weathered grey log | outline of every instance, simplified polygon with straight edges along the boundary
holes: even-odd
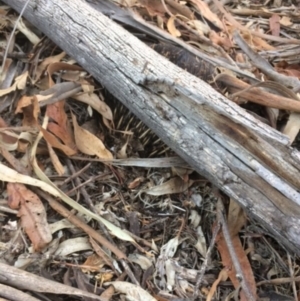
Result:
[[[86,2],[79,0],[40,0],[30,2],[24,14],[27,19],[76,60],[108,89],[111,93],[128,107],[197,171],[216,185],[229,196],[235,199],[246,209],[250,216],[258,221],[283,244],[300,256],[300,196],[297,190],[300,186],[300,166],[299,153],[289,147],[287,138],[256,119],[215,91],[209,85],[172,64],[149,48],[121,27],[105,16],[94,10]],[[26,0],[3,0],[9,5],[20,12]]]

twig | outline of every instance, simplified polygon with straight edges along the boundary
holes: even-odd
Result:
[[[32,190],[44,199],[47,200],[50,206],[61,215],[69,220],[72,224],[81,229],[89,235],[95,240],[108,249],[117,256],[117,258],[121,260],[122,259],[126,258],[126,255],[114,245],[111,243],[97,231],[92,228],[88,225],[86,224],[79,218],[73,214],[57,201],[50,195],[40,189],[32,188]]]
[[[208,261],[211,257],[211,253],[213,248],[215,244],[216,237],[220,229],[220,222],[218,222],[216,226],[213,229],[213,233],[208,250],[207,251],[204,262],[203,263],[197,276],[196,283],[194,289],[193,297],[196,298],[198,297],[198,293],[200,285],[203,279],[205,271],[207,267],[208,263]]]
[[[264,39],[282,43],[291,44],[295,44],[299,45],[300,44],[300,40],[298,39],[289,39],[262,33],[258,31],[252,30],[251,30],[238,22],[230,13],[228,13],[220,1],[216,0],[213,0],[213,2],[219,11],[224,14],[225,17],[234,27],[250,34]]]
[[[133,283],[134,284],[138,286],[140,286],[140,284],[135,277],[128,264],[123,258],[121,261],[121,263],[123,266],[125,270],[125,271],[129,277],[130,279]]]
[[[89,206],[90,210],[96,214],[98,214],[98,213],[89,195],[86,190],[86,189],[81,185],[85,183],[81,183],[81,182],[77,175],[75,178],[75,182],[81,193],[84,199],[86,204]],[[105,236],[111,244],[115,245],[111,236],[104,225],[102,223],[98,222],[99,226],[101,230],[104,234]],[[75,175],[76,171],[70,159],[66,159],[67,165],[70,170],[73,175],[74,173]],[[71,191],[67,192],[70,193],[70,192]]]
[[[287,253],[287,257],[289,266],[289,270],[291,278],[295,278],[293,277],[295,273],[294,272],[292,264],[291,257],[289,253]],[[294,295],[295,301],[298,301],[298,299],[296,285],[295,281],[292,281],[292,287]]]
[[[197,37],[198,37],[200,41],[208,44],[208,45],[213,47],[223,55],[233,66],[237,67],[236,63],[224,49],[218,45],[212,42],[211,39],[208,38],[203,35],[200,35],[198,31],[196,30],[194,30],[189,26],[188,25],[177,18],[176,18],[176,22],[178,22],[181,26],[185,28],[192,33]],[[171,16],[176,17],[176,16],[169,10],[165,2],[165,0],[161,0],[161,2],[166,12]]]
[[[75,169],[74,171],[70,169],[69,163],[71,164],[70,160],[67,160],[68,167],[70,170],[72,174],[61,183],[60,186],[61,187],[80,175],[85,171],[91,166],[91,163],[89,163],[83,167],[83,168],[78,171],[75,172]]]
[[[251,60],[254,66],[255,66],[259,69],[269,77],[276,81],[281,83],[288,87],[294,88],[293,89],[293,91],[296,92],[300,90],[300,81],[295,77],[288,76],[281,74],[280,74],[274,70],[270,63],[266,60],[253,51],[250,47],[244,40],[238,32],[239,31],[235,31],[233,35],[234,40],[239,46],[246,54]]]

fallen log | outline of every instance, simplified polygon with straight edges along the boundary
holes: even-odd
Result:
[[[153,131],[194,169],[243,206],[251,217],[255,219],[292,252],[300,256],[300,196],[297,190],[300,186],[300,154],[288,146],[288,138],[257,120],[252,116],[217,92],[206,83],[181,69],[159,55],[109,18],[92,8],[87,2],[80,0],[40,0],[30,2],[24,13],[26,18],[71,56],[100,82],[117,98],[150,127]],[[3,0],[10,6],[20,12],[26,0]]]

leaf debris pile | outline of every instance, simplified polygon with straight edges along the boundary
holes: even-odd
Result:
[[[119,104],[84,70],[25,20],[17,21],[17,15],[7,6],[1,6],[2,48],[2,65],[0,95],[0,137],[2,196],[0,207],[0,275],[13,276],[29,291],[34,292],[35,299],[62,300],[140,300],[227,300],[232,299],[249,300],[282,298],[290,300],[299,298],[299,260],[284,250],[257,225],[249,222],[242,208],[222,194],[177,157],[144,125]],[[253,1],[229,2],[225,6],[219,0],[213,0],[208,4],[200,0],[181,1],[169,0],[126,0],[127,6],[110,17],[135,34],[144,30],[138,22],[131,26],[118,20],[119,13],[131,9],[131,19],[138,14],[144,19],[194,47],[220,63],[210,64],[161,39],[160,35],[145,35],[141,38],[157,51],[191,73],[207,81],[233,101],[241,105],[267,124],[285,133],[292,143],[296,143],[300,124],[298,95],[299,89],[298,29],[299,11],[296,2],[266,1],[265,5]],[[0,281],[0,296],[13,298],[16,293],[7,283]],[[231,62],[235,71],[222,64],[225,60]],[[19,290],[21,298],[29,295]],[[12,35],[10,44],[6,37]]]

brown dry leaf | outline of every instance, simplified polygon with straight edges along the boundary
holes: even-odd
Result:
[[[65,112],[64,103],[64,101],[60,101],[60,102],[50,105],[47,106],[47,114],[50,118],[54,120],[54,122],[49,122],[48,125],[47,129],[62,141],[64,145],[71,149],[76,150],[75,144],[74,137],[69,121]]]
[[[52,80],[52,74],[54,73],[62,70],[67,71],[83,71],[82,67],[63,62],[57,61],[56,62],[52,62],[48,65],[47,70],[48,73],[49,87],[51,87],[55,84]]]
[[[230,279],[235,289],[239,288],[240,284],[239,281],[236,276],[236,272],[232,262],[230,254],[227,247],[226,242],[223,236],[222,232],[220,232],[217,236],[216,240],[217,248],[220,254],[222,259],[222,263],[223,267],[227,269],[227,272]],[[240,294],[241,301],[247,301],[245,295],[242,290]],[[233,238],[231,242],[235,245],[233,242]]]
[[[60,139],[67,148],[73,150],[73,152],[76,152],[76,145],[70,123],[69,123],[66,113],[65,115],[64,106],[59,105],[56,110],[51,111],[54,113],[55,111],[56,111],[56,119],[56,123],[52,122],[49,122],[47,129],[50,132]],[[48,112],[49,105],[47,108],[47,114]],[[53,105],[51,105],[52,109],[53,109]]]
[[[4,132],[1,132],[0,135],[0,141],[6,144],[14,144],[16,143],[18,139],[13,135],[15,134],[10,135]],[[6,128],[7,126],[7,125],[4,119],[0,116],[0,128],[3,129],[1,128]]]
[[[8,151],[13,151],[17,150],[20,152],[25,152],[29,143],[30,145],[33,141],[33,136],[31,133],[27,132],[22,132],[18,134],[17,134],[10,130],[6,130],[8,131],[1,131],[0,136],[0,146],[3,150]],[[7,126],[4,120],[0,117],[0,129],[7,127]],[[14,160],[15,164],[14,165],[18,162],[18,160]],[[8,155],[7,151],[5,155]],[[4,155],[3,153],[2,151],[2,155]]]
[[[68,97],[72,97],[78,93],[81,89],[79,84],[72,82],[62,82],[54,85],[50,88],[48,90],[48,84],[44,85],[46,90],[40,92],[40,94],[36,94],[35,96],[37,97],[39,103],[42,105],[50,104],[55,102],[63,98],[64,95],[67,95]]]
[[[215,44],[221,46],[227,50],[233,47],[233,45],[230,39],[226,36],[223,37],[219,34],[212,30],[209,33],[209,39]]]
[[[72,114],[73,125],[74,127],[74,132],[76,144],[79,150],[83,153],[89,155],[95,155],[100,158],[103,159],[109,159],[107,160],[113,159],[113,157],[110,151],[106,149],[106,148],[101,140],[91,133],[79,126],[76,119],[75,115]]]
[[[239,231],[246,225],[247,221],[247,219],[245,213],[243,209],[238,203],[231,199],[230,201],[228,215],[228,228],[230,233],[232,237],[238,235]]]
[[[241,31],[240,33],[243,38],[248,44],[249,45],[256,50],[274,50],[274,47],[267,43],[266,41],[259,37],[255,35],[253,35],[251,31],[243,27],[241,27]],[[232,37],[232,35],[236,29],[236,27],[232,25],[227,24],[227,31]],[[260,29],[256,30],[259,31],[259,30]]]
[[[56,103],[47,106],[47,116],[54,120],[54,122],[49,122],[47,129],[60,139],[65,145],[72,149],[76,149],[75,144],[74,138],[71,127],[65,112],[65,101],[60,101]],[[49,87],[55,86],[51,76],[55,72],[61,70],[81,70],[81,67],[73,66],[68,64],[62,63],[54,63],[49,65],[47,69],[48,73]]]
[[[61,61],[66,55],[66,53],[65,52],[61,52],[60,54],[53,56],[47,58],[43,60],[41,64],[38,65],[36,73],[34,79],[34,83],[36,83],[40,78],[45,71],[47,69],[48,65],[53,64],[53,63]]]
[[[51,161],[58,175],[61,176],[65,174],[65,169],[61,162],[60,161],[57,155],[50,144],[51,143],[47,143],[47,146],[50,158],[51,158]]]
[[[223,268],[220,272],[217,279],[216,279],[211,287],[206,299],[206,301],[211,301],[216,291],[218,284],[222,281],[226,281],[228,277],[228,274],[227,269]]]
[[[193,183],[192,179],[191,181],[185,182],[182,178],[178,177],[175,177],[160,185],[152,187],[144,192],[150,195],[157,196],[162,196],[160,195],[179,193],[186,191]]]
[[[23,113],[23,117],[22,124],[24,126],[36,126],[38,123],[38,116],[40,112],[40,108],[39,106],[37,97],[33,96],[23,96],[19,101],[16,109],[15,114],[19,113]]]
[[[280,34],[280,16],[277,14],[273,14],[271,18],[269,18],[269,24],[272,35],[277,36],[281,35]]]
[[[259,37],[255,36],[252,35],[248,32],[247,34],[244,30],[243,34],[243,38],[244,36],[248,36],[249,45],[253,45],[258,50],[274,50],[274,47],[267,43],[266,41]],[[251,35],[251,37],[249,36]]]
[[[171,16],[168,21],[167,24],[167,28],[170,34],[175,37],[180,37],[181,35],[180,31],[176,29],[175,23],[176,17],[177,16]]]
[[[210,29],[208,25],[203,22],[199,20],[191,20],[186,23],[191,26],[194,29],[201,35],[207,35],[210,31]]]
[[[97,111],[100,114],[106,119],[110,121],[114,120],[113,119],[113,114],[109,106],[103,101],[94,93],[90,94],[86,93],[80,93],[82,94],[78,94],[72,98],[87,104]]]
[[[82,78],[83,71],[77,71],[67,70],[66,72],[61,75],[61,79],[65,82],[65,81],[70,82],[79,82],[83,79]]]
[[[165,9],[161,1],[162,0],[140,0],[140,3],[144,5],[148,13],[148,14],[151,18],[153,17],[157,17],[164,18],[165,13]]]
[[[142,301],[156,301],[156,299],[149,294],[149,293],[139,286],[132,284],[128,282],[119,281],[115,281],[113,282],[109,282],[105,284],[112,285],[115,289],[115,290],[121,293],[126,295],[129,300]]]
[[[102,286],[104,282],[105,283],[109,281],[111,281],[114,276],[114,273],[111,271],[106,271],[96,276],[97,280],[100,284],[100,286]]]
[[[191,2],[195,4],[195,5],[198,9],[201,15],[204,17],[221,30],[224,30],[223,24],[222,22],[215,13],[213,13],[205,2],[201,0],[191,0]]]
[[[44,129],[40,127],[40,131],[42,132],[44,138],[51,146],[51,147],[59,149],[64,152],[67,156],[71,156],[76,154],[77,153],[77,149],[75,143],[73,147],[63,144],[51,133]]]
[[[84,268],[81,269],[83,273],[94,272],[100,271],[100,270],[105,264],[105,262],[101,257],[94,253],[95,254],[90,255],[83,264]]]
[[[115,292],[114,288],[113,286],[109,286],[100,296],[102,298],[104,299],[102,300],[111,300]]]
[[[244,280],[247,285],[252,293],[253,296],[256,296],[256,285],[255,280],[251,266],[242,244],[238,235],[238,233],[243,226],[244,226],[246,222],[246,218],[244,212],[236,202],[231,199],[230,202],[228,217],[228,228],[231,234],[231,242],[237,256],[236,260],[238,260],[242,270],[245,278]],[[227,245],[222,233],[220,232],[217,236],[216,242],[218,250],[222,258],[222,263],[225,268],[227,268],[227,273],[236,290],[240,285],[240,283],[237,277]],[[240,292],[241,301],[248,301],[243,291]]]
[[[11,92],[18,90],[22,90],[26,87],[26,83],[28,75],[28,71],[25,72],[19,76],[15,78],[14,84],[10,87],[6,89],[0,89],[0,97],[9,94]]]
[[[179,176],[181,178],[186,182],[189,180],[189,175],[194,172],[192,171],[194,170],[182,167],[172,167],[171,170],[172,168],[172,173],[175,175]]]
[[[15,209],[19,209],[18,216],[20,217],[22,226],[32,243],[35,251],[40,251],[50,243],[52,239],[51,231],[47,221],[45,209],[41,201],[37,195],[30,190],[27,189],[24,184],[12,183],[7,183],[7,192],[9,200],[9,204],[10,208]]]
[[[283,63],[276,64],[275,67],[276,71],[282,74],[284,74],[290,76],[294,76],[298,78],[300,78],[300,65],[298,64],[288,64],[285,62],[281,62]]]
[[[131,183],[129,183],[127,187],[129,188],[127,189],[134,189],[138,187],[144,179],[143,177],[139,177],[135,178]]]
[[[23,113],[23,108],[28,106],[31,105],[34,100],[33,101],[34,96],[27,96],[25,95],[21,97],[18,102],[15,110],[15,114],[22,113]]]
[[[287,16],[283,16],[280,20],[280,24],[284,26],[290,26],[294,24],[291,22],[291,18]]]

